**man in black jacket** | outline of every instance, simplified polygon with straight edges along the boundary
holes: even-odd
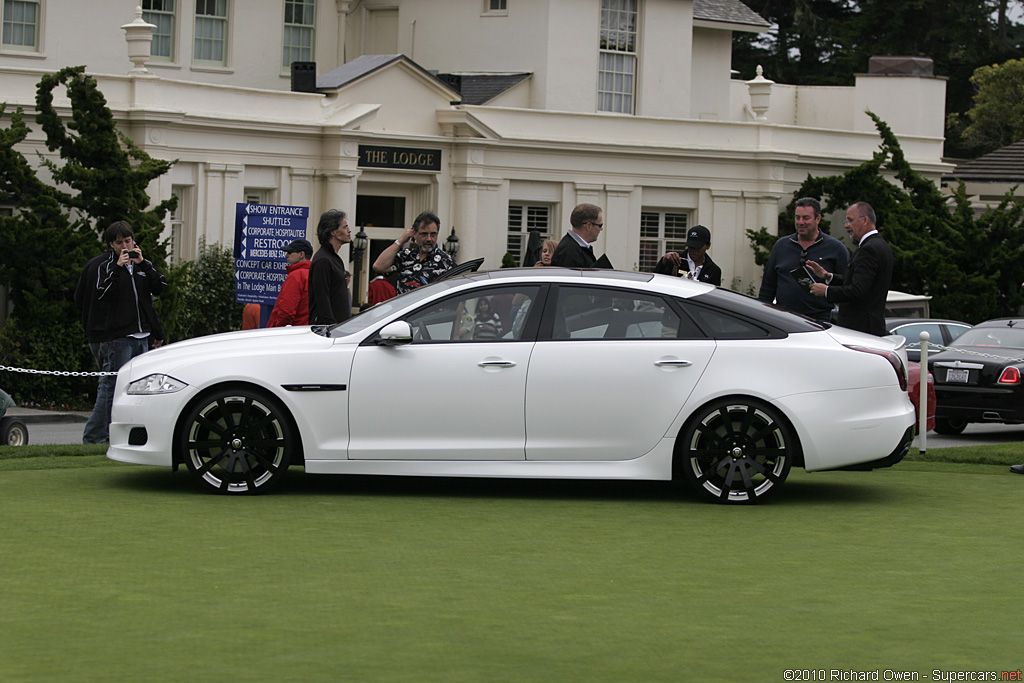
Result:
[[[603,212],[601,208],[592,204],[580,204],[574,208],[570,216],[570,222],[571,228],[557,245],[551,260],[551,266],[557,266],[571,268],[593,268],[596,261],[591,244],[597,240],[603,228]]]
[[[322,213],[317,226],[317,237],[321,246],[313,256],[309,270],[308,291],[309,321],[310,325],[329,325],[347,320],[351,315],[351,302],[348,285],[349,276],[343,260],[339,256],[338,251],[342,245],[351,242],[351,233],[345,212],[334,209]]]
[[[82,312],[82,322],[91,351],[100,370],[106,372],[116,372],[132,358],[161,345],[164,339],[164,332],[152,300],[166,288],[168,282],[143,255],[135,241],[130,224],[125,221],[116,221],[105,230],[103,238],[111,249],[90,260],[84,268],[75,292],[75,302]],[[96,402],[83,433],[83,444],[109,442],[109,429],[116,375],[104,375],[99,378]]]
[[[892,250],[876,229],[876,217],[873,208],[865,202],[858,202],[849,207],[846,213],[845,228],[858,246],[843,275],[829,273],[818,263],[808,260],[807,264],[816,277],[824,279],[824,283],[811,284],[811,293],[839,305],[837,325],[879,336],[886,335],[885,316],[885,307],[888,290],[891,281],[894,262]]]
[[[710,230],[704,226],[698,224],[687,231],[686,253],[684,257],[677,252],[668,252],[656,265],[654,273],[676,275],[718,286],[721,286],[722,276],[721,268],[707,254],[710,244]]]

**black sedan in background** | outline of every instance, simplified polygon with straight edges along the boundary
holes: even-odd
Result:
[[[933,375],[937,399],[935,431],[940,434],[952,435],[961,433],[969,422],[985,422],[1015,424],[1024,422],[1024,391],[1022,387],[1021,376],[1024,371],[1024,318],[1006,318],[983,322],[966,331],[950,344],[948,350],[929,356],[929,368]]]

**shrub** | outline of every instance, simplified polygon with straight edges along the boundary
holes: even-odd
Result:
[[[198,258],[191,261],[185,261],[170,267],[167,274],[169,286],[157,303],[167,338],[168,343],[190,338],[240,329],[241,306],[235,302],[235,283],[234,262],[231,249],[217,244],[208,245],[201,239]]]

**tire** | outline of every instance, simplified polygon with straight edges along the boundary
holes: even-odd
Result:
[[[935,423],[934,430],[937,434],[944,435],[959,435],[965,430],[968,423],[966,420],[962,420],[947,418],[943,418],[935,417]]]
[[[25,423],[14,418],[3,418],[0,422],[0,445],[17,446],[27,445],[29,441],[28,431]]]
[[[685,480],[697,491],[711,501],[728,504],[750,504],[765,500],[776,492],[786,480],[798,451],[798,445],[792,430],[777,410],[765,404],[749,399],[724,399],[703,407],[688,423],[684,431],[682,450],[676,459],[677,471],[681,469]]]
[[[180,432],[182,456],[187,468],[209,490],[226,494],[254,494],[266,492],[278,484],[285,474],[297,443],[291,419],[277,401],[259,392],[243,388],[224,390],[208,396],[194,406],[187,415]]]

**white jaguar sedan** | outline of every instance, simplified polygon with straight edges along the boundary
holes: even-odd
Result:
[[[306,473],[430,476],[683,480],[711,500],[739,504],[760,501],[777,492],[794,465],[810,471],[885,467],[899,461],[909,449],[916,419],[906,389],[906,355],[901,337],[880,338],[816,323],[727,290],[668,276],[610,271],[533,268],[474,273],[440,281],[387,301],[337,326],[291,327],[220,334],[173,344],[136,357],[118,373],[108,457],[125,462],[176,467],[183,463],[206,488],[227,494],[258,494],[278,484],[290,466],[303,466]]]

